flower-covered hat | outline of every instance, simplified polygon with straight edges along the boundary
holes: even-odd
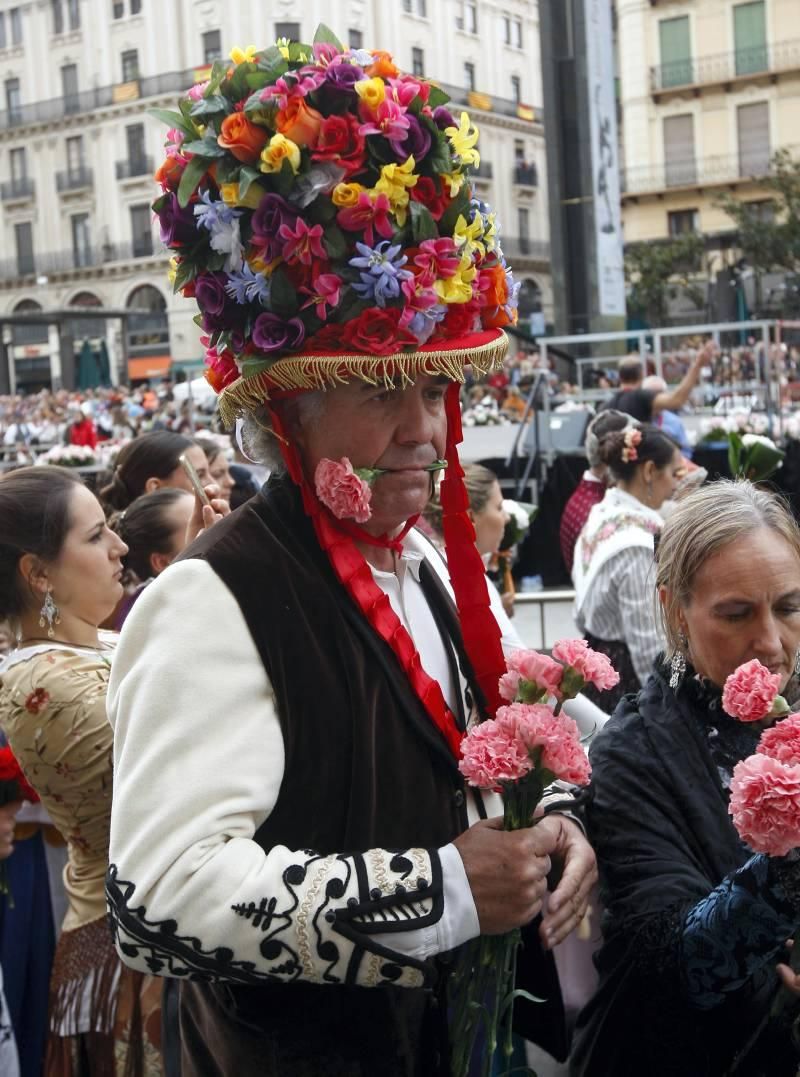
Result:
[[[448,96],[433,83],[400,72],[387,52],[345,49],[327,28],[319,27],[313,46],[284,41],[262,51],[233,49],[230,63],[215,62],[208,82],[194,86],[180,102],[178,112],[156,111],[169,125],[166,158],[155,175],[164,192],[154,204],[164,243],[173,250],[174,289],[196,299],[206,350],[207,379],[219,393],[223,421],[263,402],[273,390],[320,388],[354,376],[370,381],[437,372],[462,381],[465,363],[485,373],[501,363],[507,346],[502,327],[516,320],[517,287],[502,252],[494,213],[473,194],[468,172],[479,163],[478,132],[465,111],[455,117],[447,108]]]

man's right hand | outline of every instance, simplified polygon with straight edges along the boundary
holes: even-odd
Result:
[[[481,934],[490,935],[505,933],[529,922],[540,912],[547,887],[547,876],[551,867],[550,858],[542,849],[543,842],[536,832],[536,827],[509,832],[502,830],[502,817],[477,822],[454,841],[463,862],[479,918]]]

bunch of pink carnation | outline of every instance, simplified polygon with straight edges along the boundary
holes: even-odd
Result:
[[[787,764],[800,764],[800,715],[790,715],[764,731],[757,747],[757,752]]]
[[[494,720],[488,720],[475,726],[462,743],[462,758],[459,763],[459,769],[470,785],[485,789],[499,789],[503,784],[518,781],[533,769],[533,762],[524,743],[517,735],[516,729],[511,723]]]
[[[754,851],[772,856],[782,856],[800,846],[800,765],[783,763],[766,755],[756,754],[736,764],[731,781],[729,811],[740,837]]]
[[[524,691],[526,702],[540,701],[551,696],[561,698],[560,688],[564,670],[560,663],[534,650],[520,649],[513,652],[507,659],[508,672],[501,678],[499,684],[501,696],[510,702],[515,700]]]
[[[772,673],[755,658],[737,668],[726,680],[722,695],[722,704],[725,711],[733,717],[746,722],[757,721],[774,714],[782,714],[788,712],[788,706],[779,694],[780,675]]]
[[[579,731],[575,721],[562,712],[557,715],[547,706],[514,703],[498,709],[496,720],[508,729],[512,729],[532,757],[538,756],[539,765],[558,779],[578,785],[587,785],[591,771],[588,759],[580,743]]]
[[[568,639],[559,641],[552,648],[552,656],[566,667],[564,681],[576,681],[575,675],[585,683],[591,684],[600,691],[616,687],[620,678],[607,656],[590,648],[585,639]],[[576,694],[584,685],[580,685],[571,694]]]

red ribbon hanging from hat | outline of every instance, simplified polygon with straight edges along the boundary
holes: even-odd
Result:
[[[469,501],[457,447],[463,439],[460,403],[460,385],[453,382],[448,388],[446,398],[448,429],[445,457],[448,465],[441,483],[439,495],[442,507],[442,519],[448,567],[458,610],[464,645],[491,715],[503,704],[498,685],[500,677],[507,671],[502,647],[500,627],[490,605],[488,586],[483,561],[477,549],[475,529],[469,515]]]
[[[275,433],[278,437],[289,475],[301,491],[305,511],[311,520],[321,547],[327,554],[335,574],[377,633],[391,648],[398,659],[413,689],[435,725],[439,729],[455,759],[459,759],[462,734],[450,709],[447,705],[438,682],[426,673],[412,638],[393,609],[387,595],[376,583],[366,559],[355,543],[355,539],[366,540],[367,533],[355,525],[344,526],[321,503],[306,481],[297,449],[287,438],[279,415],[275,409],[268,405]],[[415,522],[415,518],[407,522],[400,537],[384,542],[369,535],[370,544],[394,548]]]

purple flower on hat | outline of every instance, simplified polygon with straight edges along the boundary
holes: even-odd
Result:
[[[252,217],[251,223],[252,235],[252,244],[264,261],[269,262],[282,254],[284,244],[279,235],[281,227],[285,225],[291,229],[295,227],[298,215],[295,209],[280,196],[273,193],[267,193],[262,198]]]
[[[351,63],[337,63],[329,66],[326,75],[325,93],[329,95],[335,100],[345,94],[349,96],[353,94],[354,84],[364,78],[364,74],[361,68]]]
[[[409,126],[406,136],[402,140],[391,139],[390,144],[394,153],[399,161],[403,162],[412,154],[417,163],[429,153],[431,146],[431,133],[419,121],[415,115],[408,113],[407,117]]]
[[[433,112],[433,119],[439,129],[443,131],[447,127],[455,127],[457,126],[451,112],[444,106],[437,106]]]
[[[400,295],[400,284],[414,275],[401,267],[407,262],[407,257],[401,254],[401,244],[391,245],[386,239],[373,248],[359,242],[355,243],[360,256],[350,258],[349,264],[360,271],[361,282],[353,285],[353,289],[362,299],[375,302],[380,307],[385,307],[387,299],[396,298]]]
[[[225,285],[227,280],[226,274],[216,273],[203,273],[197,277],[195,285],[195,295],[198,305],[204,313],[215,317],[221,315],[226,303]]]
[[[252,341],[259,350],[266,352],[271,352],[295,349],[301,344],[305,336],[305,328],[299,316],[286,321],[273,313],[262,313],[255,321],[252,331]]]
[[[170,193],[159,212],[161,240],[164,245],[170,247],[182,246],[194,242],[197,238],[194,216],[193,207],[180,208],[176,193]]]

